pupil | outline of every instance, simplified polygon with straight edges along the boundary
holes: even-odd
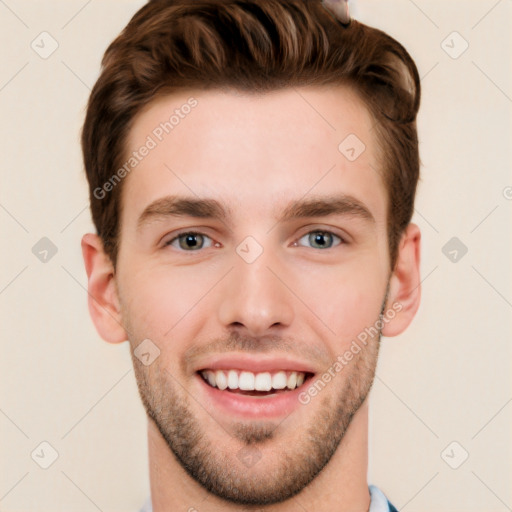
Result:
[[[198,246],[197,237],[200,235],[192,234],[187,234],[184,240],[185,244],[185,248],[194,248]]]
[[[321,246],[325,246],[326,245],[325,238],[326,234],[322,232],[317,232],[317,234],[315,236],[315,243],[316,243]]]

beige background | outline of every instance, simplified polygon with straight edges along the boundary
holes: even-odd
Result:
[[[385,338],[372,395],[369,481],[381,487],[401,511],[512,511],[511,270],[512,157],[511,0],[434,1],[420,0],[358,0],[352,8],[355,18],[383,29],[400,40],[415,58],[422,76],[423,94],[419,125],[423,166],[414,220],[423,234],[422,263],[423,291],[421,308],[411,327],[399,338]],[[0,511],[113,512],[137,511],[149,492],[145,422],[134,379],[127,343],[115,347],[100,340],[88,316],[80,240],[82,234],[92,230],[79,146],[79,134],[89,90],[97,78],[102,52],[144,2],[132,0],[53,1],[0,0],[2,64],[0,68],[1,156],[0,221],[2,240],[0,275],[0,301],[2,336],[0,415]],[[53,54],[44,60],[30,46],[42,31],[47,31],[60,45]],[[46,440],[60,455],[48,469],[42,469],[30,456]],[[49,238],[59,251],[44,264],[32,253],[33,246],[43,237]],[[441,250],[455,236],[469,249],[457,262],[452,262]],[[470,457],[457,469],[450,468],[460,463],[466,450]],[[464,39],[470,47],[457,58],[451,58],[463,50]]]

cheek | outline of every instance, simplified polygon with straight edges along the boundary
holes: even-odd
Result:
[[[386,276],[378,262],[371,262],[365,258],[361,258],[361,263],[354,262],[344,267],[333,267],[314,274],[314,281],[310,277],[302,282],[300,296],[308,299],[304,301],[330,330],[330,334],[335,333],[336,345],[349,343],[367,327],[371,326],[378,320],[384,298],[386,283]],[[314,286],[310,285],[314,282]]]
[[[133,272],[124,283],[123,292],[128,299],[128,309],[126,313],[130,319],[130,323],[137,333],[166,343],[169,338],[176,339],[176,332],[189,321],[190,315],[194,316],[194,309],[200,305],[202,299],[215,281],[215,276],[211,275],[201,278],[196,268],[192,266],[177,268],[165,267],[140,269]]]

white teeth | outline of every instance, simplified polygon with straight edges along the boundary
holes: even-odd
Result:
[[[254,390],[255,376],[254,374],[250,372],[243,371],[240,373],[239,380],[239,389],[242,390]]]
[[[239,380],[238,378],[238,374],[235,370],[230,370],[228,373],[228,377],[227,381],[229,389],[238,389]]]
[[[275,389],[283,389],[286,387],[287,381],[286,373],[284,371],[280,371],[273,375],[272,380],[272,387]]]
[[[271,375],[269,372],[257,373],[255,378],[254,385],[254,389],[260,391],[270,391],[272,387],[272,380]]]
[[[243,390],[250,391],[254,390],[259,391],[281,390],[286,388],[290,390],[295,389],[303,384],[305,379],[305,372],[294,372],[279,371],[273,374],[269,372],[253,373],[254,372],[231,370],[227,371],[221,370],[214,371],[210,370],[203,370],[201,373],[204,379],[213,387],[217,387],[221,390],[229,389],[234,390],[238,389]]]
[[[292,371],[288,377],[287,383],[287,387],[290,389],[295,389],[297,382],[297,373]]]
[[[207,374],[207,379],[210,385],[214,387],[216,387],[216,382],[215,375],[212,371],[208,371]]]
[[[218,370],[215,374],[216,382],[219,389],[223,390],[227,388],[227,379],[224,373],[220,370]]]

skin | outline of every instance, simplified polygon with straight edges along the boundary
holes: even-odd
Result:
[[[89,311],[100,335],[108,342],[119,343],[128,339],[133,349],[147,337],[157,345],[161,354],[147,367],[133,357],[136,379],[147,414],[151,491],[154,511],[177,510],[269,510],[367,511],[370,503],[366,477],[368,460],[368,393],[373,379],[380,337],[401,334],[413,319],[420,303],[420,230],[412,222],[402,236],[395,268],[391,273],[386,232],[387,194],[379,171],[380,161],[370,115],[354,92],[341,86],[287,89],[258,96],[222,91],[188,91],[158,99],[137,115],[127,142],[127,154],[140,147],[155,128],[192,95],[199,103],[137,166],[123,181],[120,247],[116,269],[103,251],[100,238],[87,233],[81,241],[89,285]],[[212,355],[248,354],[254,358],[286,356],[310,364],[317,377],[323,374],[362,332],[398,304],[399,309],[313,400],[279,419],[247,418],[219,411],[207,397],[195,370]],[[214,198],[230,210],[225,220],[154,215],[138,230],[138,218],[150,203],[169,194]],[[374,217],[374,223],[356,215],[331,215],[276,221],[289,201],[325,197],[335,194],[350,195],[364,205]],[[349,134],[356,134],[367,148],[351,163],[337,148]],[[253,236],[264,252],[249,264],[235,250],[247,236]],[[203,233],[194,251],[174,237],[188,231]],[[238,454],[245,448],[260,457],[252,467],[242,464]],[[322,239],[326,246],[314,243],[316,230],[334,234]]]

